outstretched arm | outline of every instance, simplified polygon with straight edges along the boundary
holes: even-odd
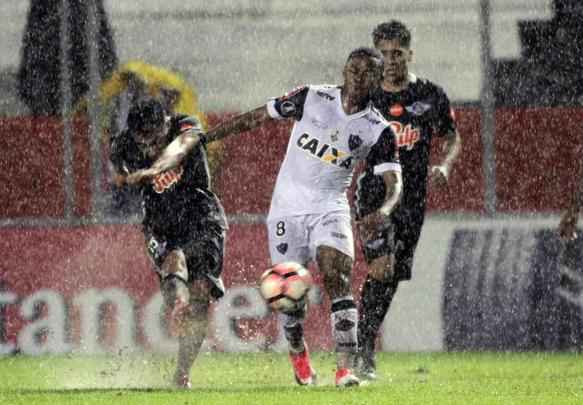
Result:
[[[251,130],[260,126],[268,120],[272,119],[269,115],[265,105],[237,116],[214,127],[205,134],[198,131],[188,131],[180,135],[169,144],[156,161],[149,169],[141,170],[131,174],[127,179],[128,184],[137,184],[148,180],[163,172],[177,167],[185,158],[200,142],[207,143],[222,139],[229,135],[234,135]]]
[[[431,183],[439,187],[444,187],[447,185],[452,165],[457,159],[461,151],[462,144],[461,137],[457,130],[449,131],[445,136],[445,142],[444,151],[445,155],[441,163],[431,168]]]

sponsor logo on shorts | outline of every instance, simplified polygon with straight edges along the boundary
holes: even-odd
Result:
[[[276,246],[276,250],[281,254],[283,255],[287,252],[288,248],[288,244],[286,243],[282,243]]]
[[[337,223],[340,221],[337,219],[330,219],[332,220],[328,220],[322,223],[322,226],[327,226],[331,224]]]
[[[343,240],[348,239],[348,236],[344,234],[336,232],[331,232],[331,236],[338,239],[342,239]]]

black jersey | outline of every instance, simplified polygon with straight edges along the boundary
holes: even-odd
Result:
[[[407,209],[424,211],[426,202],[426,188],[431,142],[433,135],[442,136],[456,129],[449,100],[442,88],[427,80],[410,75],[410,82],[407,88],[399,92],[387,92],[379,88],[373,93],[373,103],[390,125],[397,137],[399,149],[399,158],[402,166],[403,186],[403,196],[400,206]],[[368,167],[358,183],[358,192],[360,209],[367,213],[371,212],[381,206],[385,193],[383,179],[374,175]]]
[[[188,156],[180,167],[160,174],[146,184],[140,186],[143,200],[144,216],[143,224],[151,232],[171,237],[179,237],[191,231],[192,227],[198,227],[209,221],[217,223],[223,228],[227,227],[224,211],[216,195],[212,192],[206,151],[203,145],[199,145]],[[118,171],[128,173],[150,167],[154,162],[141,153],[131,135],[126,130],[112,140],[111,151],[111,160]],[[167,137],[166,144],[168,144],[183,132],[201,128],[198,122],[195,118],[182,115],[172,116]]]

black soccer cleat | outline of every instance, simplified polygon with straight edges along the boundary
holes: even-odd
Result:
[[[357,373],[360,378],[364,380],[373,381],[378,378],[376,368],[376,363],[374,353],[359,353],[357,360]]]

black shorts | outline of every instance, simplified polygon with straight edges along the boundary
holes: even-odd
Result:
[[[221,278],[225,248],[226,229],[219,223],[208,222],[188,227],[188,232],[178,236],[174,235],[170,236],[158,233],[145,226],[144,231],[148,253],[156,268],[156,272],[160,275],[160,268],[169,253],[174,250],[181,249],[185,255],[190,281],[204,279],[210,282],[212,297],[216,299],[221,298],[225,292],[224,284]]]
[[[391,216],[391,220],[389,224],[379,229],[374,238],[369,240],[361,240],[364,255],[367,263],[371,263],[374,259],[395,253],[395,269],[394,279],[397,281],[410,280],[412,275],[412,268],[414,255],[420,235],[424,219],[424,214],[417,211],[409,211],[399,207]]]

